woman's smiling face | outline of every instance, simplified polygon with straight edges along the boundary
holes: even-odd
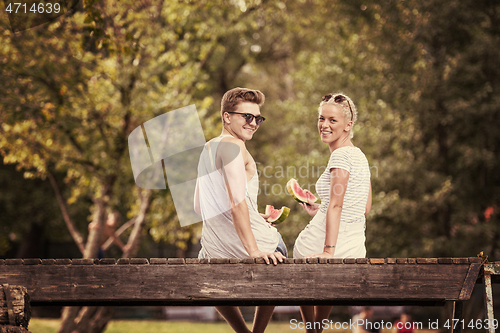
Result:
[[[320,134],[321,140],[325,143],[329,144],[330,147],[335,146],[336,144],[341,142],[343,138],[349,136],[350,122],[346,121],[342,108],[336,105],[332,104],[324,104],[320,109],[319,113],[318,122],[318,129]]]

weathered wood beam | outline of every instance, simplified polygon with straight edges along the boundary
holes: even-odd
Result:
[[[0,284],[22,285],[28,289],[32,305],[261,305],[267,304],[282,305],[308,304],[355,305],[390,304],[441,305],[448,301],[461,301],[468,300],[482,264],[480,258],[455,258],[317,259],[286,259],[284,263],[276,266],[264,264],[263,260],[245,259],[206,259],[154,258],[149,261],[143,258],[127,259],[98,259],[12,259],[0,260]]]

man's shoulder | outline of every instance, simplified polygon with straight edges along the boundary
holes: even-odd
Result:
[[[240,140],[240,139],[228,136],[229,137],[224,137],[221,141],[220,145],[223,149],[221,150],[227,151],[231,151],[235,150],[240,151],[245,155],[247,154],[247,150],[244,141]]]
[[[218,143],[217,150],[217,158],[222,158],[222,160],[227,162],[233,160],[239,156],[243,157],[245,164],[248,158],[248,154],[245,146],[243,141],[232,137],[225,137]]]
[[[245,144],[243,140],[236,138],[232,136],[226,136],[221,139],[221,142],[233,143],[236,144],[241,147],[245,147]]]

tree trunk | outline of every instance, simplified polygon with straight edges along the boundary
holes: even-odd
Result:
[[[107,204],[102,199],[94,200],[95,205],[95,209],[93,218],[93,222],[96,222],[96,227],[89,230],[89,234],[85,248],[83,258],[96,258],[100,247],[99,241],[101,237],[104,226],[106,215]]]
[[[109,322],[112,318],[114,311],[114,307],[64,307],[61,319],[62,323],[58,333],[99,333],[103,332]],[[140,237],[145,222],[145,218],[151,202],[152,190],[144,190],[140,195],[141,201],[140,212],[134,219],[134,228],[127,242],[127,250],[123,254],[123,258],[131,258],[136,256],[140,241]],[[97,205],[94,218],[102,218],[101,227],[104,219],[105,205]],[[99,238],[93,238],[90,234],[84,254],[89,255],[94,249],[89,245],[92,240],[98,240]],[[94,252],[97,254],[98,242]],[[101,228],[97,234],[100,237]],[[83,256],[90,259],[93,256]]]
[[[85,246],[84,245],[83,238],[74,225],[71,219],[67,210],[66,205],[59,188],[55,179],[51,172],[47,171],[47,175],[56,195],[56,198],[60,207],[63,218],[73,239],[77,245],[83,256]]]

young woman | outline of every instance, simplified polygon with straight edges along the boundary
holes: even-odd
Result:
[[[371,208],[371,196],[370,173],[368,162],[362,151],[351,143],[353,125],[357,119],[357,109],[350,98],[342,94],[331,94],[323,97],[319,107],[318,129],[322,142],[328,144],[331,154],[327,167],[316,183],[316,190],[320,197],[321,204],[311,203],[301,205],[313,218],[303,231],[299,235],[294,246],[293,257],[298,258],[310,257],[333,258],[356,258],[365,257],[366,253],[365,244],[365,216]],[[302,306],[301,311],[304,322],[319,322],[328,317],[331,310],[331,306]],[[309,333],[318,333],[322,332],[321,325],[310,325],[311,329],[305,331]]]

